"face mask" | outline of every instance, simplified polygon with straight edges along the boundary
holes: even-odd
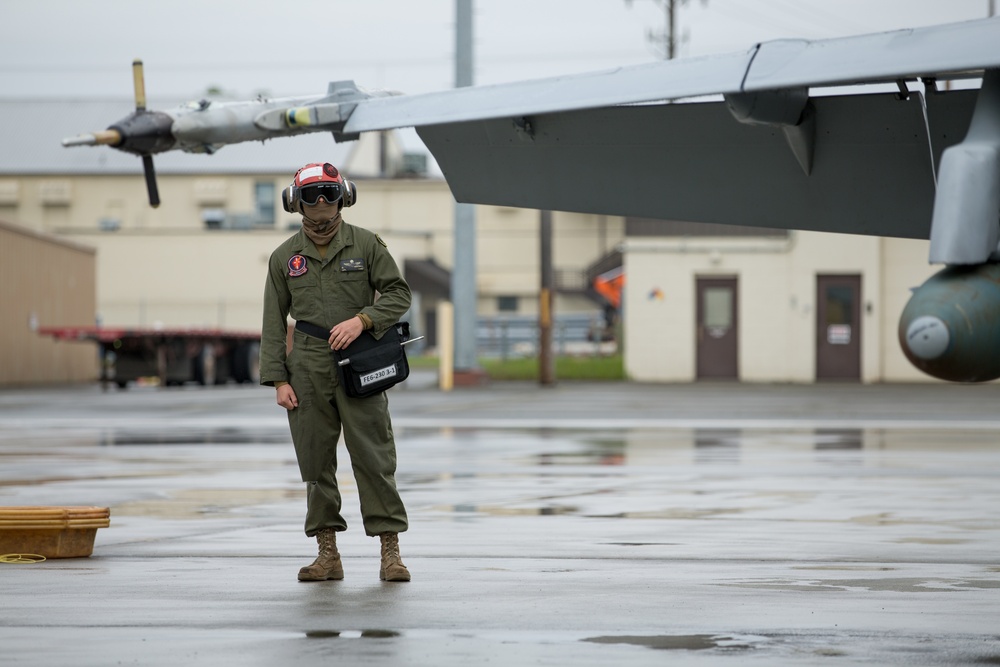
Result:
[[[303,213],[303,228],[306,235],[317,245],[327,245],[336,233],[342,220],[337,204],[318,204],[313,206],[301,206],[300,209]]]
[[[337,215],[340,208],[338,203],[327,203],[323,200],[314,205],[302,205],[301,209],[305,217],[315,222],[332,221]]]

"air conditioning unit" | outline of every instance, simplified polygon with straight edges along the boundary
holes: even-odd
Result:
[[[15,206],[19,204],[20,198],[20,185],[18,181],[12,180],[2,180],[0,183],[0,205],[5,206]]]
[[[406,152],[402,154],[402,159],[399,171],[399,175],[404,176],[425,176],[428,170],[427,161],[428,163],[427,154],[418,152]]]
[[[38,187],[38,193],[41,203],[45,206],[66,206],[70,204],[72,199],[72,188],[70,180],[52,180],[41,182]]]

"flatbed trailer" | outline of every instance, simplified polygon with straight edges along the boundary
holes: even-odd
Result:
[[[157,377],[161,386],[181,385],[190,382],[206,385],[225,384],[231,381],[238,383],[259,383],[260,332],[230,331],[218,329],[179,328],[75,327],[40,327],[37,333],[65,341],[95,342],[99,347],[101,360],[100,381],[106,387],[112,383],[123,389],[141,378]]]

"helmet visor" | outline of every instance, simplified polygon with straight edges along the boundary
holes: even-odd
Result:
[[[327,203],[334,203],[340,200],[342,196],[342,189],[340,183],[319,183],[303,187],[300,191],[300,197],[303,203],[307,205],[314,205],[318,203],[320,197],[322,196]]]

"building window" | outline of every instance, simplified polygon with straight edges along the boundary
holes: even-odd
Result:
[[[255,183],[255,226],[264,226],[273,227],[275,223],[275,184],[271,182],[259,181]]]
[[[515,313],[518,311],[519,303],[519,296],[497,296],[497,308],[499,312],[506,312]]]

